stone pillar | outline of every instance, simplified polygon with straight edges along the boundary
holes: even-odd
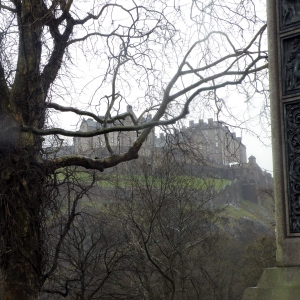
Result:
[[[256,300],[260,299],[267,300],[300,300],[300,0],[267,0],[268,35],[269,55],[269,67],[272,135],[274,173],[275,205],[276,209],[277,267],[265,270],[256,288],[247,288],[242,300]]]
[[[274,170],[276,211],[277,253],[277,266],[300,266],[300,0],[268,0],[268,29],[270,82],[271,114],[273,153]]]

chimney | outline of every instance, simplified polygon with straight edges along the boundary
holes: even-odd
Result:
[[[131,105],[127,105],[127,112],[130,112],[131,114],[132,110],[132,106]]]
[[[254,165],[256,164],[256,156],[255,158],[252,154],[248,159],[249,160],[249,164]]]

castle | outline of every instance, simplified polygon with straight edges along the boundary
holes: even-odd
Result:
[[[183,127],[179,133],[182,139],[186,139],[193,147],[198,149],[208,162],[219,165],[229,165],[233,163],[243,164],[247,162],[246,147],[242,142],[240,137],[236,137],[235,132],[231,133],[228,127],[224,126],[222,122],[213,121],[213,119],[208,119],[208,124],[201,120],[197,123],[190,121],[188,127]],[[87,155],[94,155],[98,157],[107,155],[105,137],[103,135],[86,138],[74,137],[74,153],[83,153]],[[108,141],[113,151],[118,153],[125,152],[133,143],[137,137],[138,132],[133,131],[129,132],[113,132],[108,134]],[[154,151],[165,146],[167,142],[167,135],[161,132],[157,138],[153,129],[140,150],[140,156],[150,157]],[[92,119],[83,119],[79,130],[85,132],[101,129],[101,125]],[[133,125],[133,120],[128,115],[121,121],[118,120],[114,125],[108,123],[108,126],[116,126],[120,125],[127,126]],[[127,111],[137,121],[135,114],[132,110],[131,106],[127,106]],[[151,120],[151,115],[147,115],[149,117],[141,119],[141,123],[147,122]]]
[[[202,155],[205,166],[201,165],[193,165],[195,175],[205,172],[213,174],[217,177],[230,180],[232,181],[230,192],[226,194],[228,199],[222,198],[227,203],[233,203],[242,199],[249,200],[256,203],[260,203],[260,190],[273,190],[273,179],[270,173],[262,170],[257,163],[254,156],[250,156],[247,163],[246,147],[242,142],[241,137],[237,137],[235,133],[230,131],[228,127],[222,122],[214,121],[210,118],[207,123],[200,119],[198,123],[190,121],[189,126],[183,127],[179,130],[173,129],[173,134],[160,133],[157,138],[153,129],[150,133],[147,139],[141,149],[139,155],[149,159],[150,165],[155,166],[154,156],[158,157],[162,150],[167,145],[169,137],[176,136],[179,143],[188,144],[188,147],[195,149]],[[105,137],[103,135],[86,138],[75,137],[71,152],[97,157],[104,157],[109,155],[106,145]],[[121,153],[127,151],[137,138],[138,132],[133,131],[129,132],[113,132],[108,134],[107,137],[111,150],[115,153]],[[130,105],[126,112],[131,114],[124,116],[122,121],[119,120],[113,124],[108,124],[108,126],[129,126],[138,121]],[[101,124],[90,118],[81,120],[80,131],[86,132],[95,130],[101,128]],[[141,123],[150,121],[152,117],[149,114],[148,117],[144,118],[139,121]]]

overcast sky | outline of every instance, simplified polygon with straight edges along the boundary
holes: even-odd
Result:
[[[247,148],[247,156],[253,155],[257,158],[257,162],[261,168],[272,171],[272,154],[270,145],[271,143],[269,135],[266,133],[269,129],[265,122],[259,122],[255,115],[259,116],[261,112],[257,111],[254,104],[249,110],[248,106],[249,104],[239,100],[239,95],[234,94],[229,98],[233,100],[233,108],[230,112],[234,112],[232,115],[238,119],[244,120],[247,124],[243,124],[242,127],[245,125],[258,136],[248,134],[246,131],[240,132],[237,130],[230,128],[232,132],[236,131],[237,135],[242,137],[243,142]],[[79,129],[78,125],[79,119],[77,115],[63,113],[65,114],[61,115],[62,119],[57,118],[58,124],[73,130],[77,130]],[[76,73],[79,79],[77,87],[81,85],[80,82],[85,86],[82,79],[87,75],[92,78],[94,72],[99,71],[98,66],[91,64],[89,65],[84,62],[84,68],[82,68],[83,74]],[[212,111],[205,112],[205,116],[201,115],[206,106],[203,103],[198,106],[200,106],[199,111],[194,111],[194,113],[188,116],[186,120],[195,120],[211,118],[217,119]],[[76,104],[83,99],[89,98],[89,92],[94,90],[93,85],[98,83],[96,81],[91,84],[90,83],[84,93],[81,93],[73,98],[78,98]],[[230,116],[223,115],[219,120],[231,123]],[[264,14],[264,6],[260,7],[257,7],[257,14]],[[257,103],[265,100],[256,98]],[[221,91],[219,95],[223,96]],[[258,140],[259,138],[263,141],[262,142]],[[125,110],[124,106],[121,110]],[[239,115],[241,110],[243,113]],[[101,111],[98,112],[101,116]],[[235,104],[238,107],[234,107]],[[257,105],[259,108],[261,105]],[[86,106],[81,108],[87,108]],[[265,119],[268,116],[264,116]],[[249,122],[253,118],[253,120]]]

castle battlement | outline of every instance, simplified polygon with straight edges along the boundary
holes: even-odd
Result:
[[[197,147],[203,156],[209,161],[218,165],[229,165],[233,163],[243,164],[247,163],[246,147],[242,142],[242,137],[237,137],[235,132],[231,132],[227,126],[223,122],[215,121],[211,118],[209,118],[207,123],[200,119],[197,124],[193,120],[189,121],[189,127],[184,127],[179,131],[173,133],[179,136],[178,140],[186,140],[186,142],[191,144],[194,148]],[[167,137],[164,133],[160,133],[158,137],[155,137],[155,147],[158,148],[164,147],[167,142]]]

